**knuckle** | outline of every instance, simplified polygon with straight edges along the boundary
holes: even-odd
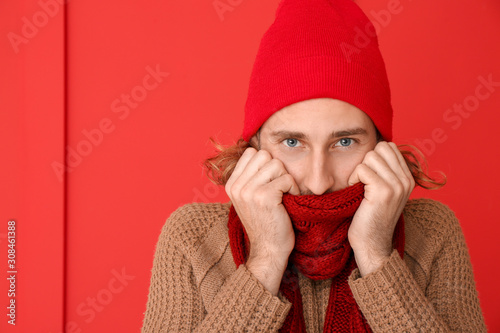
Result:
[[[240,190],[239,195],[240,199],[245,202],[249,202],[252,198],[253,196],[253,192],[247,185]]]
[[[290,174],[286,173],[283,174],[277,178],[277,182],[278,181],[282,184],[288,185],[293,184],[294,181],[292,176]]]
[[[258,171],[258,173],[263,173],[267,174],[277,169],[278,167],[277,163],[275,159],[269,161],[264,163]]]
[[[366,165],[367,164],[361,163],[356,166],[355,171],[360,172],[365,171],[370,168]]]
[[[373,160],[378,155],[376,151],[374,150],[370,150],[372,151],[367,152],[365,156],[365,160]],[[377,148],[378,147],[374,148],[377,149]]]
[[[409,188],[410,188],[411,184],[411,181],[407,178],[401,178],[400,181],[401,186],[403,191]]]
[[[383,151],[387,149],[391,149],[392,151],[392,148],[390,148],[389,143],[385,141],[382,141],[378,143],[375,148],[374,151],[379,152]]]
[[[394,196],[394,193],[393,188],[391,188],[388,184],[384,183],[378,188],[380,188],[380,192],[381,196],[387,199],[388,198],[390,198]]]
[[[292,182],[290,183],[294,182],[294,179],[292,175],[288,173],[287,173],[282,176],[285,180],[287,182]]]
[[[229,192],[232,197],[237,198],[240,196],[242,188],[241,187],[238,182],[236,182],[230,187]]]
[[[258,152],[255,148],[251,147],[247,147],[244,152],[243,154],[252,155],[252,154],[256,154]]]
[[[273,159],[268,162],[270,168],[275,169],[279,169],[283,167],[283,163],[279,160],[277,159]]]
[[[228,195],[233,199],[238,199],[238,191],[237,193],[234,187],[232,187],[229,191]]]
[[[271,154],[267,151],[263,149],[260,149],[256,154],[258,158],[264,161],[267,161],[272,159]]]
[[[402,183],[401,182],[397,182],[393,187],[392,191],[394,195],[395,195],[399,196],[404,193],[404,187]]]
[[[247,161],[252,159],[258,152],[255,148],[251,147],[249,147],[245,149],[243,153],[240,157],[238,162],[242,161],[243,160],[247,160]]]
[[[384,140],[382,141],[380,141],[377,145],[377,146],[384,147],[384,146],[386,147],[388,146],[388,142]]]
[[[260,206],[264,206],[269,201],[266,199],[265,192],[261,189],[259,190],[258,190],[254,193],[253,198],[255,200],[256,204]]]

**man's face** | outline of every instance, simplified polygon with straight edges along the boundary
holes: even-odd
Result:
[[[292,104],[273,114],[262,126],[260,132],[260,148],[268,151],[272,156],[283,162],[287,171],[292,175],[300,189],[302,195],[311,194],[320,195],[346,188],[349,177],[357,165],[361,163],[366,153],[374,149],[377,143],[375,126],[367,115],[356,107],[343,101],[330,98],[315,98]],[[258,141],[255,135],[252,140]]]

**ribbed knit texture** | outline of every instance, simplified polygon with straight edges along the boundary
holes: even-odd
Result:
[[[246,103],[242,137],[248,141],[271,115],[288,105],[301,101],[316,98],[325,97],[342,100],[358,108],[369,116],[386,141],[392,141],[392,120],[393,114],[390,89],[384,61],[381,55],[374,26],[358,5],[353,0],[282,0],[279,4],[274,21],[262,37],[251,73]]]
[[[280,292],[277,297],[269,293],[247,269],[244,264],[236,268],[229,245],[227,222],[231,202],[223,203],[195,203],[184,205],[172,213],[163,227],[156,246],[148,298],[142,329],[142,333],[178,332],[278,332],[291,308],[291,304]],[[480,306],[468,250],[460,225],[452,211],[445,205],[431,199],[413,199],[408,202],[403,212],[405,225],[405,252],[403,261],[396,250],[378,270],[360,278],[359,269],[354,269],[347,279],[356,302],[374,332],[487,332]],[[303,305],[304,318],[307,332],[311,333],[322,332],[329,298],[331,279],[315,281],[306,277],[299,271],[298,276]]]
[[[289,194],[283,194],[283,204],[290,217],[295,233],[295,246],[289,258],[289,264],[285,272],[279,289],[286,298],[293,304],[280,332],[306,333],[303,311],[302,299],[298,282],[297,270],[307,277],[315,280],[332,279],[324,328],[324,332],[372,332],[355,301],[346,280],[351,272],[357,267],[353,252],[348,240],[348,231],[355,213],[364,198],[364,183],[357,183],[341,190],[319,196],[315,195],[309,195],[297,196]],[[236,266],[245,263],[248,256],[249,244],[247,235],[234,207],[230,206],[228,228],[230,244]],[[404,243],[404,220],[402,215],[398,222],[394,233],[393,244],[403,257]]]

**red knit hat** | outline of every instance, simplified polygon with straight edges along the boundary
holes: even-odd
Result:
[[[386,141],[392,141],[392,121],[393,113],[389,85],[384,62],[379,49],[375,28],[363,11],[351,0],[282,0],[279,4],[274,21],[262,38],[251,75],[245,111],[243,139],[248,141],[271,115],[288,105],[304,100],[323,97],[328,97],[341,100],[357,107],[368,115]]]

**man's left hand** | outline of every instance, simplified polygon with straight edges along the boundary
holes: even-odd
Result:
[[[374,149],[366,154],[362,162],[355,168],[348,181],[349,186],[361,181],[365,186],[364,198],[354,216],[348,232],[348,236],[361,276],[364,276],[378,269],[390,256],[393,250],[392,240],[395,227],[409,197],[415,186],[415,181],[400,151],[394,143],[382,141],[378,143]]]

